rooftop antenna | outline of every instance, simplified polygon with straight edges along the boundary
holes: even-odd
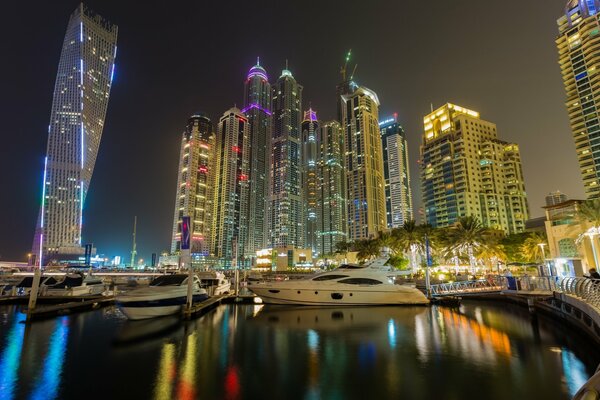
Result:
[[[260,58],[261,57],[257,56],[257,66],[260,66]]]
[[[433,112],[434,111],[433,106],[433,105],[434,104],[430,103],[431,112]]]
[[[351,56],[351,48],[346,55],[345,60],[344,66],[342,67],[341,68],[340,72],[342,76],[342,81],[345,82],[346,80],[346,74],[347,66]]]
[[[288,70],[289,69],[288,66],[288,59],[286,59],[285,62],[286,68],[284,69]]]
[[[133,243],[131,255],[131,262],[130,266],[133,268],[134,267],[135,259],[137,253],[136,248],[136,230],[137,220],[137,216],[134,216],[133,238]]]

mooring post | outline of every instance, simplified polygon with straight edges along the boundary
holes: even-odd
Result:
[[[35,268],[34,271],[33,281],[29,299],[27,314],[27,321],[30,321],[32,313],[36,306],[38,293],[41,279],[41,267],[39,268]]]

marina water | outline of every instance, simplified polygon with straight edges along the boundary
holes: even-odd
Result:
[[[126,320],[115,307],[25,325],[18,306],[0,307],[0,400],[23,399],[377,399],[393,398],[414,399],[569,399],[594,371],[600,359],[600,353],[590,340],[559,321],[541,315],[531,316],[525,309],[504,304],[465,302],[459,308],[435,307],[372,307],[326,308],[250,305],[224,305],[196,320],[184,322],[175,317],[132,322]]]

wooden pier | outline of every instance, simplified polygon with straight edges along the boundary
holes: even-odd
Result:
[[[27,314],[27,322],[32,321],[85,311],[91,310],[114,304],[115,299],[114,296],[86,296],[86,298],[79,297],[79,298],[68,297],[62,298],[63,300],[67,299],[72,300],[69,302],[37,307],[31,310],[23,310],[22,312]]]
[[[222,295],[213,297],[212,297],[202,302],[195,304],[189,309],[184,309],[183,314],[183,319],[190,319],[194,317],[198,317],[203,315],[209,311],[212,310],[222,304],[253,304],[256,296],[252,295],[243,295],[239,296],[231,295]]]

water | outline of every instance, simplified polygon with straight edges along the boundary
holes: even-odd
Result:
[[[590,340],[560,322],[540,316],[532,319],[524,308],[488,303],[464,303],[458,311],[442,307],[300,308],[251,305],[223,306],[195,321],[181,323],[175,318],[128,323],[115,307],[35,323],[28,327],[19,322],[24,319],[16,307],[0,307],[0,400],[19,399],[335,399],[508,399],[569,399],[594,371],[600,359],[600,354]]]

